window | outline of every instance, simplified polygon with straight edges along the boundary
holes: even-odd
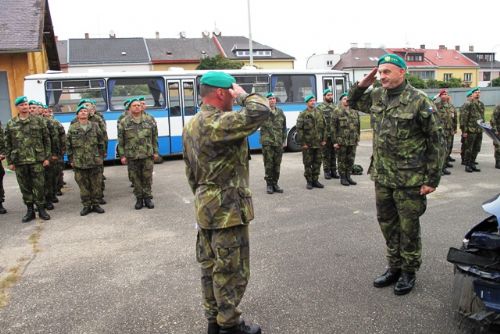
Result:
[[[462,81],[467,82],[471,82],[472,80],[472,73],[464,73],[464,80]]]
[[[328,67],[332,67],[333,65],[333,61],[332,60],[328,60],[327,59],[326,64]]]
[[[190,81],[185,81],[183,82],[184,104],[184,115],[187,116],[191,116],[195,114],[196,112],[195,94],[194,91],[194,82]]]
[[[166,84],[168,85],[169,107],[169,116],[172,117],[181,116],[180,94],[179,89],[179,84],[177,81],[171,82],[170,81]]]
[[[304,103],[304,97],[310,94],[316,95],[315,75],[272,75],[271,80],[271,90],[276,96],[278,101],[284,103]]]
[[[410,75],[412,75],[421,78],[419,79],[427,80],[434,79],[435,77],[435,72],[433,71],[409,71]]]
[[[90,80],[71,80],[47,81],[45,85],[46,91],[46,100],[48,105],[53,107],[54,113],[67,112],[75,112],[79,101],[83,98],[88,98],[96,100],[96,111],[103,111],[107,110],[106,94],[105,83],[104,79],[92,79]]]
[[[235,76],[236,82],[239,85],[248,93],[257,93],[264,96],[268,93],[269,89],[269,77],[266,75],[246,75],[244,76]]]
[[[407,61],[414,62],[422,62],[423,60],[423,55],[421,54],[408,54],[406,57]]]
[[[272,55],[272,51],[270,50],[253,50],[253,56],[256,57],[271,57]],[[237,50],[236,52],[235,50],[235,55],[238,57],[249,57],[250,53],[249,50]]]
[[[483,72],[483,81],[490,81],[491,79],[491,72]]]
[[[108,79],[108,89],[110,93],[110,110],[123,110],[124,108],[123,102],[130,97],[141,96],[145,97],[146,106],[148,107],[165,108],[165,91],[164,80],[159,77],[152,77],[148,78],[126,78]]]
[[[443,81],[448,81],[452,79],[452,73],[444,73],[443,77]]]

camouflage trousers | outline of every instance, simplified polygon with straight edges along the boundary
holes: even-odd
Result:
[[[497,145],[495,142],[494,144],[494,154],[495,160],[496,162],[500,162],[500,145]]]
[[[196,257],[201,266],[201,279],[203,303],[205,315],[209,322],[217,321],[220,326],[229,327],[236,325],[240,322],[241,312],[238,308],[246,289],[250,274],[250,262],[248,225],[239,225],[228,228],[218,229],[203,229],[199,228],[196,245]]]
[[[50,202],[56,195],[57,189],[57,182],[59,170],[58,163],[57,161],[50,160],[50,165],[44,169],[45,183],[45,197],[47,202]]]
[[[100,169],[101,179],[101,198],[105,197],[104,196],[105,185],[104,176],[104,166],[100,166],[99,169]]]
[[[153,158],[147,158],[143,159],[128,160],[128,165],[129,177],[131,180],[134,187],[133,192],[136,198],[143,199],[152,198],[152,185],[153,169],[154,163]]]
[[[328,137],[326,143],[322,148],[322,158],[323,168],[324,172],[336,172],[337,170],[337,162],[336,151],[333,147],[333,145],[331,137]]]
[[[321,167],[322,159],[322,148],[309,148],[305,149],[303,148],[302,152],[303,158],[303,162],[305,170],[304,175],[308,183],[309,182],[316,181],[318,180]]]
[[[338,169],[339,174],[344,176],[351,175],[355,160],[357,146],[353,145],[341,145],[337,151]]]
[[[275,184],[278,182],[280,174],[280,167],[282,159],[283,151],[283,147],[279,146],[263,145],[262,148],[262,152],[265,170],[265,179],[267,183]]]
[[[63,188],[64,184],[64,169],[65,165],[64,164],[64,160],[60,159],[58,163],[58,168],[57,181],[56,192],[61,190]]]
[[[5,197],[5,193],[3,185],[3,180],[5,173],[4,166],[3,168],[2,161],[0,161],[0,203],[4,202]]]
[[[102,180],[102,175],[100,167],[95,167],[93,168],[84,169],[76,168],[74,170],[74,176],[80,190],[80,194],[82,205],[85,207],[98,204],[100,198],[102,198],[102,190],[101,186]]]
[[[44,168],[41,162],[31,164],[15,165],[15,170],[17,181],[22,194],[23,200],[26,205],[31,205],[35,204],[39,207],[45,207],[45,185]]]
[[[477,156],[480,151],[482,142],[482,133],[468,133],[467,137],[465,138],[464,157],[464,161],[466,165],[470,164],[476,161]]]
[[[465,162],[464,158],[465,146],[465,139],[462,134],[461,137],[461,143],[460,154],[462,162]]]
[[[454,134],[450,134],[448,142],[448,151],[447,151],[448,153],[447,158],[449,155],[450,157],[452,152],[454,141]]]
[[[417,271],[421,264],[421,254],[422,250],[421,242],[419,217],[426,211],[426,197],[419,194],[420,187],[402,188],[387,188],[375,182],[375,187],[377,218],[382,232],[386,242],[388,264],[390,268],[400,268],[404,271],[411,272]]]

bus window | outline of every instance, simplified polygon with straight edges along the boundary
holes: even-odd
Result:
[[[268,93],[269,89],[269,75],[246,75],[244,76],[235,76],[236,82],[239,85],[249,94],[254,93],[260,94],[260,95],[264,96]]]
[[[194,83],[191,81],[183,81],[184,104],[184,115],[187,116],[191,116],[195,114],[196,112],[195,94],[194,91]]]
[[[83,98],[88,98],[96,100],[96,111],[103,111],[107,110],[105,83],[103,79],[99,79],[87,80],[81,79],[79,80],[48,80],[45,84],[45,89],[47,105],[52,106],[54,113],[69,112],[75,112],[79,101]]]
[[[278,101],[282,103],[304,103],[304,97],[310,94],[316,95],[315,75],[304,75],[282,74],[277,75],[272,75],[271,80],[271,90],[275,95]]]
[[[345,82],[343,78],[336,78],[335,80],[335,84],[336,96],[340,96],[342,94],[346,91]]]
[[[182,116],[181,115],[180,96],[179,85],[178,81],[173,81],[175,82],[169,82],[167,83],[168,87],[169,105],[169,113],[170,117]]]
[[[164,79],[157,77],[150,77],[148,78],[110,78],[108,81],[108,87],[110,94],[110,110],[123,110],[124,108],[123,102],[129,98],[139,96],[144,96],[147,108],[165,108],[165,98]]]

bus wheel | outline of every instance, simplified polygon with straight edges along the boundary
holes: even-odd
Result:
[[[297,132],[295,127],[289,131],[287,138],[287,147],[289,151],[296,152],[301,151],[302,147],[298,144],[297,139]]]

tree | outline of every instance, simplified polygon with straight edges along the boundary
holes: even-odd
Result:
[[[408,74],[407,74],[406,78],[410,84],[414,87],[418,89],[422,89],[427,88],[426,82],[422,79],[420,77]]]
[[[243,62],[235,61],[225,58],[220,55],[215,55],[217,56],[205,58],[200,60],[200,64],[195,68],[198,70],[221,69],[241,69],[244,64]]]
[[[493,80],[492,81],[492,86],[495,87],[500,87],[500,77],[497,78]]]

